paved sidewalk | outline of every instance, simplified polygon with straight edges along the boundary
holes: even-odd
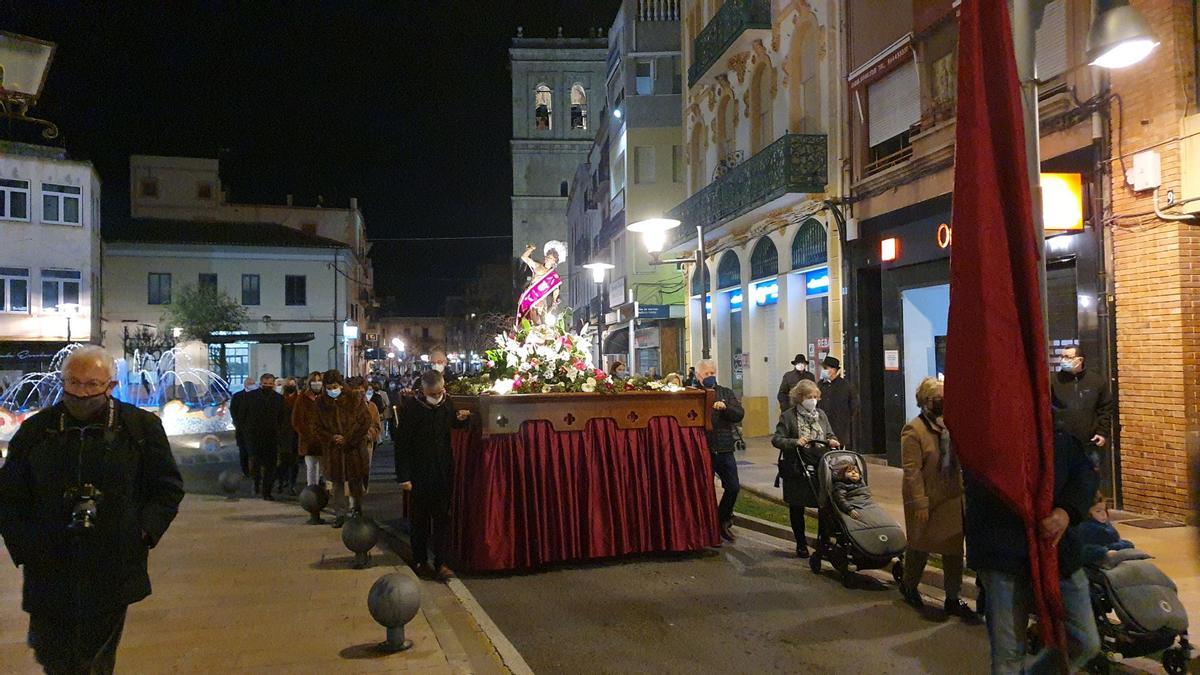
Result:
[[[340,532],[327,526],[304,526],[307,516],[294,501],[266,502],[246,496],[234,502],[213,495],[187,494],[175,523],[151,556],[152,597],[131,607],[118,656],[118,673],[308,673],[411,672],[434,673],[504,672],[503,666],[478,626],[442,585],[422,581],[422,610],[405,629],[415,648],[386,656],[372,648],[384,638],[384,629],[373,621],[365,604],[369,588],[380,576],[394,571],[413,574],[395,553],[378,546],[373,553],[371,568],[351,569],[352,554],[341,545]],[[20,609],[21,576],[4,551],[0,553],[0,671],[7,673],[39,673],[39,669],[25,643],[28,618]],[[382,509],[397,498],[395,483],[377,485],[366,501],[369,516],[374,502]]]
[[[1200,543],[1196,527],[1178,527],[1155,529],[1143,529],[1114,522],[1123,538],[1133,541],[1138,548],[1154,556],[1155,562],[1178,586],[1181,599],[1193,619],[1200,617]],[[746,438],[747,451],[738,455],[740,480],[743,488],[765,497],[778,500],[783,496],[781,490],[774,487],[778,451],[770,444],[770,437]],[[904,522],[901,488],[902,469],[873,463],[868,469],[868,477],[873,495],[880,505],[900,523]],[[1113,511],[1114,519],[1126,520],[1136,516],[1132,514]]]

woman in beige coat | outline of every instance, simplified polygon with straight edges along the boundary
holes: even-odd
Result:
[[[964,560],[963,512],[961,471],[942,419],[943,385],[938,379],[930,377],[923,380],[917,389],[916,400],[922,412],[904,427],[901,438],[902,490],[904,502],[908,547],[904,557],[904,571],[900,589],[907,603],[919,609],[925,606],[917,589],[930,554],[939,554],[943,562],[946,598],[944,608],[947,615],[955,615],[965,620],[974,621],[976,616],[960,598]]]

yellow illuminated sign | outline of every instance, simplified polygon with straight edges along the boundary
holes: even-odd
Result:
[[[1080,230],[1084,229],[1084,216],[1082,182],[1081,173],[1041,173],[1041,182],[1043,209],[1043,224],[1045,230],[1054,232]]]

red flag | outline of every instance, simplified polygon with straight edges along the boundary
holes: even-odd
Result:
[[[1035,602],[1045,644],[1061,644],[1062,611],[1056,548],[1038,537],[1037,523],[1053,509],[1053,449],[1049,376],[1040,297],[1039,258],[1044,244],[1035,238],[1021,102],[1007,3],[989,0],[968,0],[960,5],[957,112],[951,286],[946,358],[945,415],[962,464],[1018,514],[1025,524]]]

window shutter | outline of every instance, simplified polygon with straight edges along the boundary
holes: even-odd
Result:
[[[907,62],[868,87],[869,145],[873,147],[903,133],[913,124],[919,121],[921,113],[919,83],[915,62]]]
[[[1067,71],[1067,44],[1065,0],[1054,0],[1046,5],[1042,23],[1036,33],[1036,58],[1038,79],[1044,81]]]

